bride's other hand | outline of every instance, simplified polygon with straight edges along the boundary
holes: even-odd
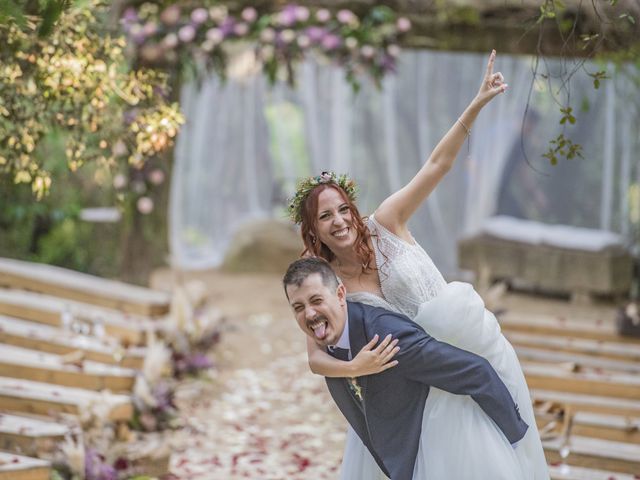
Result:
[[[494,64],[496,55],[496,51],[492,50],[480,88],[476,96],[475,101],[482,107],[488,103],[499,94],[505,92],[508,87],[501,72],[493,73]]]
[[[351,360],[350,365],[355,377],[376,374],[398,365],[398,361],[392,359],[401,348],[397,346],[398,340],[393,338],[391,334],[388,335],[376,346],[380,337],[376,334],[367,345],[366,344],[355,357]]]

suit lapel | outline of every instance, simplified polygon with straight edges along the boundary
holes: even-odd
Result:
[[[347,302],[348,309],[349,333],[349,338],[352,358],[356,356],[367,343],[364,326],[364,309],[362,305],[357,303]],[[363,398],[366,392],[367,380],[367,375],[362,377],[358,377],[358,382],[363,391]]]

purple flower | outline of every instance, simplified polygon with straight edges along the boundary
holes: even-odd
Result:
[[[319,43],[324,38],[326,34],[326,30],[323,28],[315,26],[312,26],[306,30],[306,34],[312,43]]]
[[[194,27],[192,25],[188,24],[180,28],[178,32],[178,36],[180,40],[184,43],[188,43],[192,41],[195,37],[196,35],[196,31]]]
[[[94,448],[87,448],[85,452],[85,476],[86,480],[117,480],[117,473],[115,469],[104,461],[104,457],[98,453]]]
[[[395,60],[392,56],[388,55],[383,55],[382,58],[379,63],[382,70],[386,73],[391,72],[395,73],[396,71],[396,64]]]
[[[253,23],[257,18],[258,15],[256,9],[252,7],[247,7],[242,10],[241,14],[241,18],[245,21],[249,23]]]
[[[212,361],[204,354],[200,353],[195,353],[187,357],[187,363],[189,370],[194,371],[206,369],[211,368],[213,365]]]
[[[411,29],[411,22],[408,18],[404,17],[401,17],[397,19],[396,26],[399,32],[405,33]]]
[[[133,7],[130,7],[125,10],[121,19],[121,23],[124,25],[130,25],[130,24],[138,22],[139,18],[137,12]]]
[[[325,50],[333,50],[338,48],[341,44],[341,38],[334,34],[328,34],[326,35],[325,35],[321,42],[322,46]]]
[[[232,17],[227,17],[220,23],[219,28],[223,35],[223,37],[225,37],[233,33],[234,31],[235,21]]]
[[[297,18],[296,11],[297,7],[293,5],[288,5],[279,13],[278,18],[278,22],[283,26],[287,27],[292,26],[296,22]]]
[[[196,8],[191,14],[191,20],[196,24],[201,24],[205,22],[206,22],[209,17],[208,11],[204,8]]]

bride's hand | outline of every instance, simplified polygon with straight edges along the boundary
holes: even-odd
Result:
[[[396,347],[398,339],[392,340],[392,334],[387,335],[384,340],[377,345],[379,337],[377,333],[368,344],[364,346],[356,356],[350,362],[354,377],[369,375],[379,373],[397,365],[398,361],[392,359],[401,347]]]
[[[483,107],[499,94],[505,92],[508,87],[501,72],[493,72],[494,63],[496,55],[496,51],[492,49],[483,80],[479,90],[476,96],[475,101],[482,107]]]

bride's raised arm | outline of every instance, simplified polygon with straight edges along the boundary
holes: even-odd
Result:
[[[423,166],[408,184],[384,200],[375,212],[376,220],[395,234],[411,242],[411,237],[407,229],[407,222],[413,214],[451,168],[480,110],[496,96],[506,90],[508,86],[500,72],[493,73],[493,69],[496,53],[494,49],[490,55],[484,76],[478,93],[468,106],[437,145]]]

